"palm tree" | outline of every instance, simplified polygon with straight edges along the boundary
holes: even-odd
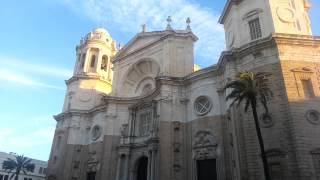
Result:
[[[246,113],[250,105],[251,105],[256,131],[258,138],[262,158],[265,177],[266,180],[271,180],[269,169],[262,136],[259,124],[258,116],[257,111],[257,103],[260,101],[264,108],[267,115],[268,111],[267,103],[273,95],[272,91],[268,88],[268,81],[271,74],[263,72],[256,73],[247,71],[242,71],[244,72],[239,72],[236,76],[235,80],[231,81],[225,87],[225,89],[231,88],[233,90],[227,95],[226,100],[232,99],[230,106],[233,106],[236,102],[238,107],[242,103],[240,102],[245,102],[245,107],[244,109]]]
[[[5,171],[9,172],[9,174],[12,173],[12,174],[10,177],[11,180],[14,176],[15,178],[15,180],[18,180],[20,173],[23,172],[26,176],[27,172],[33,172],[35,167],[35,166],[32,162],[31,164],[32,159],[27,158],[22,155],[18,155],[13,159],[9,158],[3,162],[2,167]]]

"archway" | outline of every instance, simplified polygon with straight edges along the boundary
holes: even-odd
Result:
[[[147,180],[148,163],[148,158],[146,157],[141,157],[138,162],[137,167],[137,179],[135,180]]]

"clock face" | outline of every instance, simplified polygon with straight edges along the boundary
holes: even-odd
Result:
[[[281,21],[285,23],[293,23],[295,20],[295,10],[294,10],[291,8],[290,7],[278,6],[276,10],[277,14],[277,15],[280,20]]]

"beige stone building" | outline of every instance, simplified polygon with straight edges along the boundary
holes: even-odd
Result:
[[[258,143],[251,112],[244,113],[242,107],[229,109],[229,102],[225,101],[226,93],[222,88],[238,72],[243,70],[271,72],[273,75],[270,84],[275,96],[269,104],[270,114],[264,114],[262,108],[258,106],[258,111],[270,169],[273,180],[316,180],[320,178],[320,38],[312,35],[308,13],[309,5],[308,0],[228,0],[223,11],[219,22],[224,25],[226,40],[226,51],[222,52],[218,64],[194,72],[194,43],[199,39],[192,31],[188,20],[185,30],[176,30],[171,28],[170,19],[166,28],[161,31],[148,32],[144,29],[129,41],[130,42],[118,51],[112,38],[106,30],[99,28],[88,34],[76,48],[76,63],[73,76],[66,81],[67,89],[63,111],[55,117],[57,124],[48,167],[48,179],[69,180],[255,180],[263,180],[263,172]]]

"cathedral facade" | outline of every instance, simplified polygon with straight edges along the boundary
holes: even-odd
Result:
[[[55,116],[57,124],[47,171],[47,179],[70,180],[264,180],[261,156],[251,111],[245,113],[242,106],[230,108],[225,98],[228,93],[224,88],[225,84],[234,78],[238,71],[272,72],[270,86],[275,96],[268,104],[270,112],[265,114],[262,107],[258,107],[259,119],[267,155],[272,180],[320,180],[320,37],[312,36],[308,12],[310,6],[307,0],[228,0],[219,21],[224,26],[226,39],[226,50],[222,52],[218,64],[196,71],[194,69],[194,43],[199,39],[192,31],[189,18],[185,30],[176,30],[171,27],[169,17],[167,27],[161,31],[148,32],[145,28],[135,36],[121,49],[117,50],[115,42],[105,29],[98,28],[87,34],[76,47],[76,60],[73,77],[66,81],[67,90],[62,113]]]

